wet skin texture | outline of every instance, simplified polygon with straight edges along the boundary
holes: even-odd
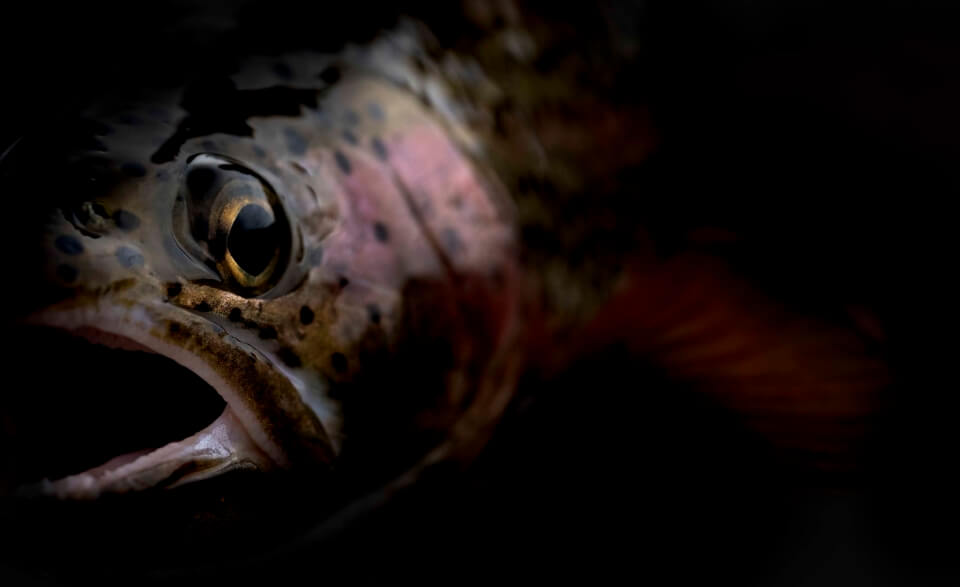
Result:
[[[148,348],[185,365],[219,390],[255,449],[237,448],[254,468],[279,470],[268,491],[279,496],[314,490],[309,499],[290,497],[300,511],[278,515],[279,524],[296,527],[401,474],[431,450],[455,453],[484,435],[516,383],[510,373],[522,353],[512,353],[519,291],[512,206],[495,176],[477,167],[445,117],[377,69],[400,73],[410,62],[374,46],[346,56],[301,55],[253,60],[232,75],[170,92],[156,90],[123,105],[100,101],[51,135],[33,133],[5,163],[10,193],[28,189],[42,169],[55,168],[47,203],[26,202],[33,220],[20,228],[34,246],[20,259],[33,284],[21,292],[19,316],[31,324],[65,328],[110,346]],[[163,445],[123,428],[164,423],[166,417],[150,401],[177,402],[165,385],[211,393],[202,383],[165,377],[159,362],[138,369],[118,351],[105,360],[51,336],[39,344],[47,354],[25,352],[19,359],[33,369],[52,359],[78,378],[48,377],[26,401],[7,403],[13,441],[12,475],[5,474],[5,492],[20,483],[74,474],[124,452]],[[82,527],[89,508],[137,509],[157,496],[115,501],[108,494],[128,490],[127,481],[102,483],[91,494],[81,478],[54,491],[63,497],[98,496],[105,505],[81,506],[58,524]],[[75,401],[76,410],[49,434],[40,395],[97,393],[97,401]],[[205,475],[206,465],[193,459],[166,473],[138,474],[134,482],[162,487]],[[30,525],[32,506],[13,503],[13,518]],[[116,418],[124,419],[111,455],[108,429]],[[199,495],[215,495],[232,484],[215,482]],[[58,505],[39,505],[40,516],[56,518]],[[196,402],[184,396],[181,411],[200,411]],[[147,517],[165,527],[164,506]],[[120,512],[115,536],[127,535]],[[250,536],[264,533],[251,519]],[[71,462],[63,453],[77,453],[83,459]],[[290,535],[290,526],[267,542]],[[242,496],[254,493],[240,480]],[[71,434],[85,439],[71,447]],[[333,467],[340,482],[327,480]]]
[[[351,430],[343,412],[375,403],[351,391],[365,374],[393,371],[436,373],[437,380],[418,380],[413,390],[398,377],[391,382],[364,382],[360,388],[403,399],[377,405],[377,427],[356,419],[380,438],[391,438],[390,427],[406,427],[416,411],[420,431],[439,444],[462,410],[496,386],[498,362],[514,334],[519,295],[511,207],[495,178],[478,170],[452,138],[446,122],[407,91],[369,72],[370,68],[401,67],[383,55],[383,42],[341,60],[342,75],[330,86],[320,78],[331,59],[306,55],[255,61],[229,78],[156,98],[130,110],[85,113],[88,131],[98,138],[97,148],[68,152],[54,191],[58,200],[42,230],[47,290],[65,298],[27,317],[31,323],[119,335],[177,360],[217,387],[259,449],[280,467],[329,467],[340,452],[362,451],[365,435]],[[409,449],[401,435],[371,458]]]
[[[936,98],[935,84],[916,83],[952,76],[949,35],[940,35],[949,19],[880,10],[863,26],[863,9],[786,11],[758,15],[709,7],[699,16],[654,2],[641,18],[619,20],[621,26],[649,32],[650,59],[623,77],[654,104],[656,124],[665,137],[651,164],[617,177],[627,197],[598,207],[647,218],[658,250],[665,257],[701,245],[732,259],[763,289],[821,316],[834,314],[844,299],[864,300],[880,312],[898,384],[886,392],[852,486],[868,488],[871,498],[797,498],[796,489],[823,479],[775,453],[724,406],[714,405],[698,387],[680,385],[653,361],[648,374],[638,369],[635,349],[606,349],[564,371],[524,381],[523,389],[550,390],[549,400],[513,406],[504,420],[500,439],[470,476],[455,471],[426,480],[418,497],[398,498],[378,515],[355,516],[335,538],[314,534],[303,550],[253,565],[264,580],[316,571],[317,552],[323,552],[333,575],[390,582],[398,577],[447,582],[483,562],[478,581],[518,572],[532,578],[637,574],[639,568],[713,580],[718,576],[762,584],[801,582],[827,565],[827,575],[863,579],[863,559],[893,563],[885,579],[952,574],[955,539],[945,531],[957,521],[955,476],[942,463],[952,462],[954,400],[942,396],[942,382],[953,378],[949,351],[936,333],[954,331],[942,309],[953,304],[942,268],[949,266],[949,219],[933,195],[951,193],[949,171],[955,144],[950,108],[919,108],[904,96]],[[562,228],[597,207],[558,198],[562,224],[536,223],[525,228],[524,240],[538,261],[565,244]],[[184,500],[146,502],[145,507],[181,520],[191,531],[165,530],[210,548],[202,518],[191,518]],[[246,43],[266,43],[271,30],[302,31],[306,24],[270,27],[284,10],[263,10]],[[740,244],[701,238],[692,246],[688,230],[711,222],[744,237]],[[219,507],[216,495],[201,508],[228,518],[265,495],[254,490]],[[264,535],[291,529],[269,521],[242,525],[247,547],[260,545]],[[584,45],[583,39],[537,63],[547,71]],[[866,62],[906,77],[853,78]],[[641,379],[661,393],[621,394],[622,381]],[[942,46],[903,50],[900,39],[939,37]],[[608,30],[576,14],[582,34],[608,38]],[[573,252],[594,259],[614,237],[591,248],[574,239]],[[252,576],[214,563],[206,577]],[[769,99],[771,70],[786,71],[775,100]],[[299,496],[294,482],[271,501],[282,505]],[[787,65],[755,56],[760,54],[796,53]],[[370,325],[386,319],[382,309],[362,308]],[[79,270],[66,261],[52,270],[64,280]],[[833,512],[868,512],[859,526]],[[867,542],[879,548],[860,557],[846,549]],[[149,77],[160,74],[136,61],[128,71]],[[147,557],[126,562],[137,573],[151,563]],[[31,296],[12,295],[18,308],[38,302]],[[290,308],[289,321],[302,324],[302,306]],[[599,75],[580,82],[594,89],[607,82]],[[55,542],[37,527],[35,544]],[[795,570],[769,579],[767,567]],[[897,121],[929,120],[930,124],[893,124],[884,112]],[[67,551],[75,544],[65,533],[58,544]],[[450,27],[450,37],[468,37],[461,27]],[[321,502],[326,497],[313,493],[300,503]],[[11,238],[5,250],[19,250],[20,238]],[[637,454],[643,455],[643,475],[636,474]],[[329,160],[343,173],[336,148]],[[850,50],[852,36],[867,50]],[[251,318],[229,309],[237,323]],[[641,187],[657,196],[638,200]],[[874,111],[876,95],[890,97]],[[103,519],[90,514],[85,528]],[[326,80],[344,76],[325,69]],[[527,182],[536,191],[550,184]],[[53,564],[39,553],[39,566]],[[878,202],[887,194],[892,208]]]

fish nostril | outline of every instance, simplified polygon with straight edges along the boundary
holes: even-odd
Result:
[[[101,203],[96,201],[84,201],[71,210],[64,209],[63,215],[73,226],[85,236],[92,238],[99,238],[109,232],[115,227],[125,231],[135,230],[140,224],[139,218],[135,215],[123,210],[117,210],[111,215]]]

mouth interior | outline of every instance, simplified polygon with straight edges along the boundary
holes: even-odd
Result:
[[[189,437],[209,425],[225,411],[226,403],[213,388],[193,372],[164,356],[148,352],[134,343],[123,345],[124,340],[115,338],[109,343],[137,350],[118,349],[92,343],[78,336],[52,328],[22,327],[9,340],[17,341],[9,365],[20,373],[0,396],[0,464],[5,470],[0,473],[0,495],[21,484],[58,479],[97,467],[119,457],[117,464],[131,459],[130,453],[143,453]]]

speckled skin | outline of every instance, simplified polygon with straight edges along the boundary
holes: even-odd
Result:
[[[428,382],[393,380],[396,393],[430,398],[416,403],[416,427],[439,431],[434,441],[458,437],[451,427],[470,437],[493,420],[514,386],[509,374],[518,361],[508,352],[519,331],[520,291],[512,208],[497,179],[474,164],[479,148],[435,86],[427,90],[406,59],[417,48],[411,37],[400,33],[365,48],[347,50],[333,66],[330,56],[302,55],[251,61],[231,78],[240,92],[280,86],[317,95],[317,107],[300,106],[297,114],[248,117],[251,137],[217,132],[189,136],[166,157],[157,155],[189,124],[180,91],[158,93],[125,109],[102,105],[85,114],[95,122],[91,148],[72,152],[71,162],[91,169],[90,182],[105,186],[51,215],[44,236],[47,280],[68,292],[67,298],[36,313],[41,322],[57,323],[45,316],[96,311],[107,305],[136,313],[152,339],[188,353],[231,387],[265,434],[273,459],[283,465],[335,463],[349,433],[339,392],[373,368],[389,368],[390,362],[375,362],[424,337],[449,341],[450,356],[441,362],[415,352],[415,366],[440,373]],[[172,210],[183,193],[190,160],[200,153],[227,158],[256,174],[275,191],[291,226],[289,261],[268,290],[254,296],[231,288],[176,240]],[[420,389],[436,379],[442,388]]]
[[[80,184],[45,229],[46,279],[68,294],[52,309],[95,308],[108,302],[146,314],[154,337],[202,362],[208,376],[229,382],[250,415],[247,427],[262,429],[275,461],[336,465],[352,453],[369,466],[416,436],[405,461],[427,453],[426,462],[476,451],[512,395],[521,368],[557,377],[582,355],[620,345],[748,418],[750,426],[778,446],[835,469],[850,467],[852,444],[887,377],[884,366],[850,325],[800,317],[735,273],[704,243],[691,242],[677,255],[659,255],[629,203],[648,194],[624,194],[622,170],[639,166],[658,144],[643,103],[610,105],[570,80],[594,64],[577,56],[553,74],[537,72],[535,54],[512,51],[508,30],[476,48],[477,63],[450,53],[431,60],[415,28],[402,28],[366,46],[349,46],[335,55],[293,55],[249,60],[220,99],[214,86],[208,118],[243,92],[288,90],[284,110],[205,125],[192,96],[176,91],[135,100],[133,108],[104,105],[86,114],[95,121],[84,150],[72,154]],[[217,273],[178,246],[172,216],[192,155],[224,156],[256,174],[277,193],[291,227],[290,261],[270,289],[252,296],[217,283]],[[525,37],[532,48],[551,46],[551,27],[526,27]],[[78,200],[89,225],[76,225]]]

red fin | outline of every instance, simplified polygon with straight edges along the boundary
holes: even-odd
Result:
[[[582,351],[619,343],[661,367],[672,378],[690,384],[743,416],[746,423],[780,448],[793,452],[822,468],[848,470],[855,467],[859,445],[865,434],[869,414],[876,407],[879,391],[890,381],[885,362],[870,353],[867,343],[853,327],[832,323],[821,317],[804,316],[777,302],[714,258],[680,256],[653,266],[629,271],[621,286],[588,327]]]

